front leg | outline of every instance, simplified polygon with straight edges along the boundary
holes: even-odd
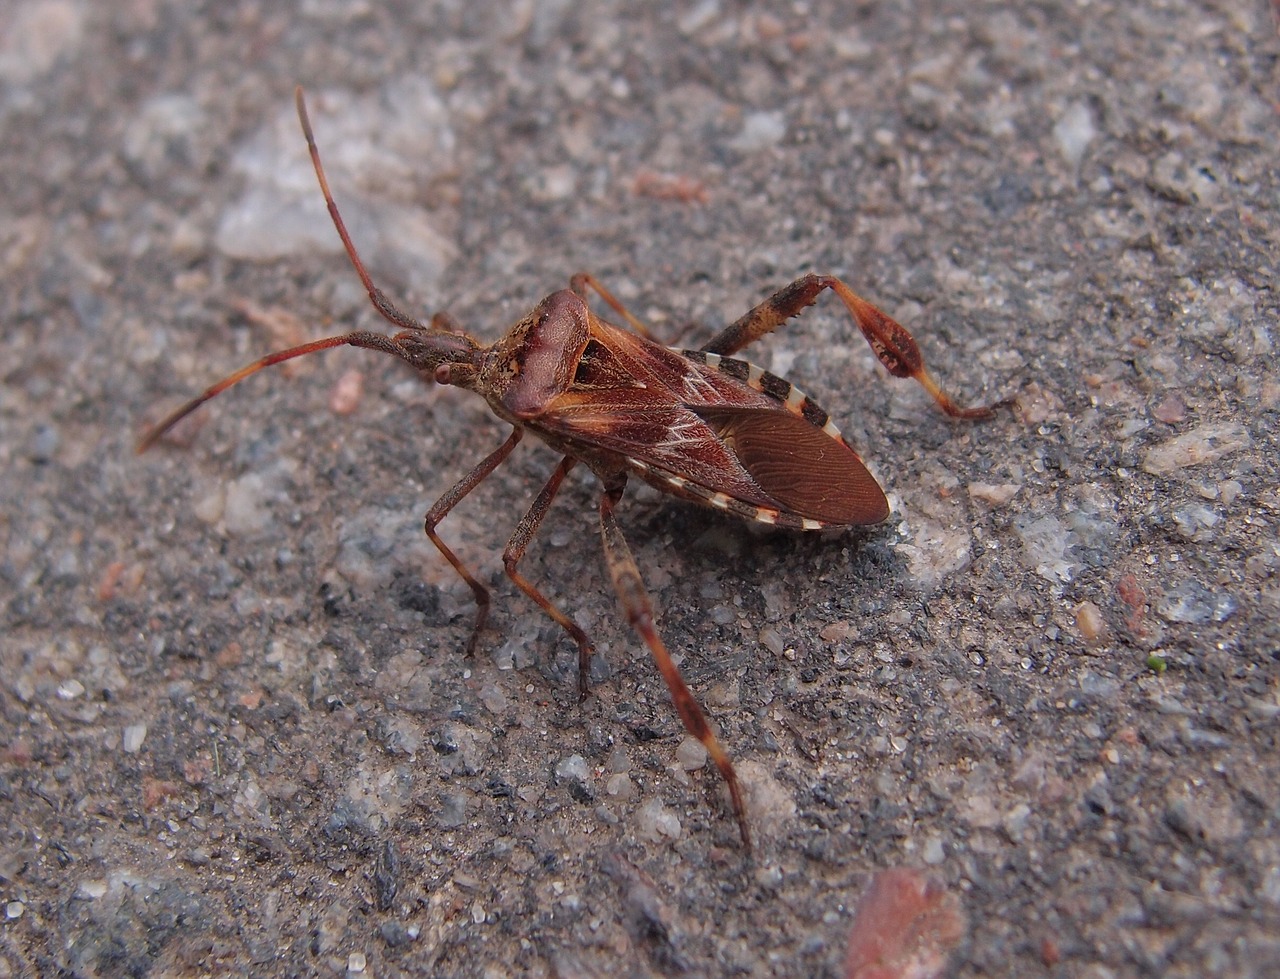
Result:
[[[523,429],[516,426],[506,441],[488,456],[439,499],[429,510],[424,521],[424,531],[434,545],[471,589],[477,605],[476,619],[466,649],[466,657],[474,656],[479,635],[487,618],[490,602],[489,589],[476,579],[436,533],[436,527],[457,504],[496,469],[509,455],[522,438]]]
[[[599,506],[603,547],[609,572],[621,605],[629,623],[648,647],[667,685],[678,713],[687,731],[703,744],[727,784],[734,814],[745,846],[750,849],[751,843],[742,791],[731,760],[717,739],[696,699],[687,686],[655,626],[653,608],[631,551],[617,523],[614,512],[626,486],[626,475],[607,481]]]
[[[979,419],[990,417],[996,408],[1009,404],[1007,400],[988,406],[960,408],[939,386],[925,368],[918,344],[907,330],[875,306],[858,296],[839,278],[810,273],[789,284],[759,304],[700,348],[704,352],[730,356],[771,332],[812,304],[823,290],[830,289],[839,297],[880,361],[894,377],[914,379],[921,384],[944,412],[952,418]]]
[[[536,533],[564,479],[578,461],[566,454],[516,528],[505,549],[503,557],[506,573],[515,584],[565,630],[579,646],[579,699],[585,699],[588,693],[588,678],[592,648],[590,640],[584,631],[561,611],[518,571],[518,566],[532,538]]]
[[[570,282],[570,289],[583,299],[587,299],[587,288],[592,289],[619,315],[623,318],[635,332],[647,339],[657,342],[648,327],[625,307],[594,275],[584,271],[572,275]]]

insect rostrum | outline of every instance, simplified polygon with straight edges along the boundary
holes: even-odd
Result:
[[[802,530],[875,524],[890,513],[884,493],[824,411],[789,382],[733,356],[801,311],[828,289],[841,300],[882,363],[893,375],[917,379],[950,417],[984,419],[997,407],[958,408],[926,372],[916,343],[905,329],[833,276],[806,275],[775,293],[697,350],[673,350],[652,341],[646,329],[590,274],[574,275],[569,288],[549,295],[494,344],[486,346],[462,332],[445,313],[424,325],[397,308],[373,282],[349,236],[330,191],[300,89],[295,100],[315,171],[335,226],[354,267],[378,312],[400,331],[392,335],[360,331],[318,340],[271,354],[226,377],[171,414],[142,437],[137,450],[146,451],[176,423],[211,398],[265,367],[342,344],[380,351],[405,361],[427,381],[474,391],[512,428],[510,436],[430,507],[425,519],[425,534],[473,591],[477,610],[466,653],[472,655],[488,614],[490,594],[435,532],[444,517],[503,462],[528,431],[564,456],[512,534],[503,554],[505,570],[514,583],[570,635],[579,649],[579,693],[585,697],[592,645],[588,636],[519,572],[519,563],[567,474],[580,463],[590,468],[602,484],[599,508],[601,539],[609,573],[625,616],[652,653],[686,729],[705,745],[726,783],[743,842],[751,845],[742,791],[731,760],[719,742],[655,627],[653,607],[614,512],[632,474],[665,492],[765,523]],[[590,309],[588,293],[593,292],[632,327],[628,330],[607,323]]]

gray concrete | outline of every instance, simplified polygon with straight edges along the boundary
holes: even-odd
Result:
[[[952,975],[1259,975],[1280,972],[1280,812],[1276,309],[1278,175],[1276,14],[1264,3],[794,4],[768,12],[718,0],[685,5],[445,2],[184,5],[35,0],[0,8],[0,464],[0,975],[752,975],[839,975],[858,894],[886,868],[921,868],[963,914],[962,938],[925,934]],[[742,772],[758,846],[745,857],[714,769],[692,750],[647,654],[619,617],[599,552],[593,481],[572,479],[523,567],[599,644],[593,697],[577,703],[575,647],[502,578],[501,547],[556,458],[530,441],[443,525],[445,536],[497,592],[478,657],[464,661],[471,597],[420,533],[428,505],[506,434],[477,398],[429,386],[372,354],[340,350],[252,379],[146,457],[131,448],[148,421],[262,352],[376,322],[326,219],[291,108],[294,84],[306,85],[336,194],[378,281],[412,311],[444,309],[489,341],[578,269],[592,270],[659,333],[695,344],[804,270],[839,274],[915,331],[939,380],[963,403],[1014,395],[1017,408],[981,425],[948,423],[914,385],[889,380],[830,298],[751,352],[825,405],[889,491],[895,514],[879,529],[828,537],[767,532],[641,489],[621,508],[624,525],[661,612],[661,629]]]

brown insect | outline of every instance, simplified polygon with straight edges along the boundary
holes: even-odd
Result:
[[[824,411],[786,380],[732,356],[796,315],[827,289],[838,295],[882,363],[894,376],[915,378],[951,418],[987,418],[998,405],[960,409],[932,380],[910,333],[835,277],[809,274],[786,286],[696,350],[674,350],[652,341],[646,328],[590,274],[573,275],[569,289],[552,293],[494,344],[480,345],[443,312],[424,325],[399,309],[375,286],[350,237],[330,192],[300,88],[295,93],[297,109],[319,184],[346,252],[379,314],[401,331],[392,336],[359,330],[275,352],[228,376],[169,415],[139,440],[139,453],[151,447],[181,419],[229,387],[269,366],[343,344],[383,352],[405,361],[427,381],[475,391],[513,428],[508,438],[439,499],[425,515],[425,534],[471,589],[478,609],[465,652],[472,656],[489,611],[490,594],[435,532],[442,519],[508,457],[528,430],[564,456],[505,545],[504,566],[510,579],[570,635],[579,649],[579,695],[586,697],[592,644],[588,636],[518,571],[519,564],[569,471],[582,462],[602,483],[599,511],[602,542],[609,573],[626,618],[651,651],[686,729],[704,745],[725,781],[744,845],[751,845],[741,787],[729,756],[720,744],[655,627],[653,606],[614,514],[631,474],[672,495],[764,523],[799,530],[860,526],[882,522],[890,511],[883,491]],[[588,306],[587,291],[592,290],[636,332],[621,329],[600,319]]]

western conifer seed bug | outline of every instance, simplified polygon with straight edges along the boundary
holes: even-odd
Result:
[[[801,312],[825,290],[834,291],[890,374],[919,381],[945,414],[958,419],[988,418],[999,405],[959,408],[926,372],[919,349],[908,331],[834,277],[808,274],[776,292],[697,350],[678,350],[655,343],[645,327],[589,273],[573,275],[569,288],[549,295],[495,343],[486,346],[461,331],[449,315],[438,312],[426,325],[402,311],[374,284],[350,237],[329,188],[300,87],[295,92],[297,110],[321,191],[347,254],[378,313],[400,331],[392,335],[357,330],[271,353],[221,380],[171,414],[139,439],[138,452],[147,450],[184,417],[223,391],[266,367],[342,344],[382,352],[404,361],[427,381],[475,391],[512,430],[509,437],[428,509],[425,534],[472,591],[477,611],[465,654],[472,656],[489,611],[490,593],[436,533],[441,520],[507,458],[528,430],[564,456],[513,532],[503,554],[505,570],[515,585],[568,633],[578,647],[579,696],[586,697],[592,642],[584,631],[519,572],[519,564],[568,473],[581,462],[600,479],[599,520],[606,565],[627,620],[651,652],[686,729],[705,746],[725,782],[744,845],[751,843],[742,791],[731,760],[713,732],[654,624],[654,609],[614,513],[632,474],[666,493],[762,523],[799,530],[861,526],[885,521],[890,511],[884,492],[825,412],[788,381],[733,356]],[[599,318],[587,304],[590,289],[632,328],[626,331]]]

